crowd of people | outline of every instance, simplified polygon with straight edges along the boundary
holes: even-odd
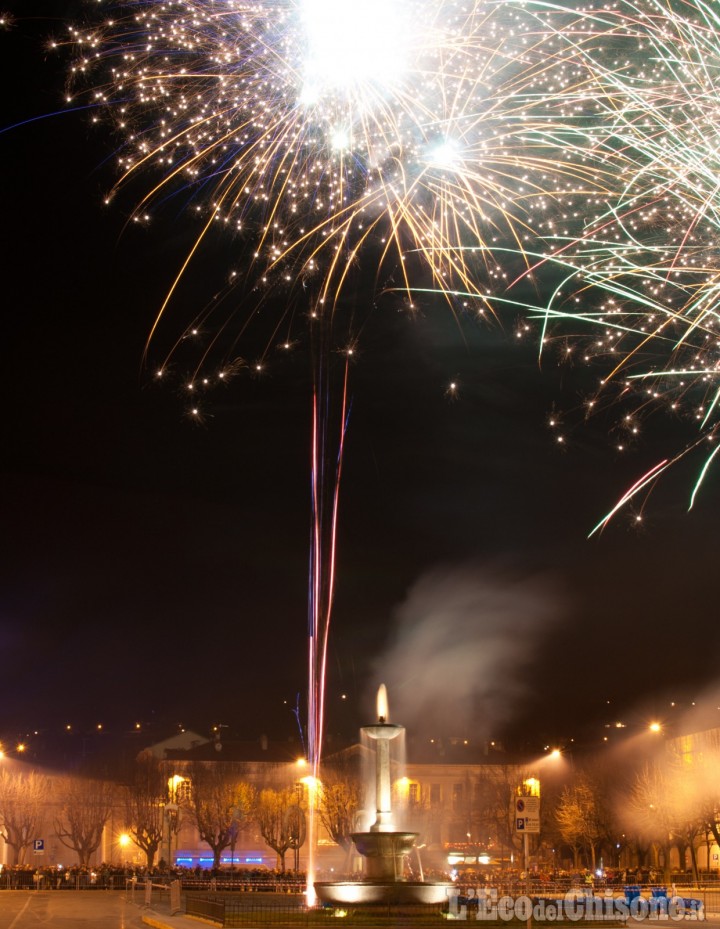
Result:
[[[566,892],[572,890],[598,890],[623,888],[630,885],[650,886],[663,884],[665,880],[663,873],[654,868],[639,867],[641,868],[605,868],[592,871],[586,868],[573,870],[555,869],[533,869],[528,872],[511,868],[468,869],[454,873],[453,878],[458,884],[465,886],[521,887],[529,882],[534,888],[551,887],[556,892]],[[670,876],[670,881],[679,884],[693,882],[690,872],[673,872]],[[717,872],[702,875],[702,881],[717,881],[718,877]]]
[[[152,869],[141,866],[120,866],[103,863],[94,868],[26,865],[16,866],[0,866],[0,889],[123,889],[131,882],[167,883],[179,879],[185,885],[200,883],[204,886],[232,883],[237,889],[279,892],[304,892],[306,880],[304,872],[272,870],[263,868],[216,869],[197,867],[192,868],[176,866],[169,868],[162,862]]]
[[[11,866],[0,865],[0,889],[124,889],[130,882],[166,884],[179,879],[185,888],[195,886],[218,888],[231,885],[233,889],[248,892],[304,893],[306,885],[306,874],[301,871],[285,871],[262,868],[237,868],[169,867],[162,861],[151,870],[143,866],[101,864],[93,868],[31,865]],[[589,870],[534,869],[529,872],[511,868],[469,869],[449,874],[426,870],[425,880],[451,879],[457,886],[506,888],[515,886],[520,887],[530,882],[536,889],[540,884],[561,892],[576,889],[600,890],[633,885],[651,886],[663,882],[663,875],[653,868],[623,869],[606,869],[596,873]],[[340,875],[336,873],[316,874],[316,879],[329,880],[360,878],[360,875]],[[689,883],[690,875],[679,872],[670,876],[675,883]],[[717,881],[716,871],[702,877],[704,881]]]

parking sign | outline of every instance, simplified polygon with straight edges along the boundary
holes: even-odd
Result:
[[[526,796],[515,800],[515,818],[516,832],[535,833],[540,833],[540,797]]]

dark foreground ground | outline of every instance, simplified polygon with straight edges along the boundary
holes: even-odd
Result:
[[[149,926],[155,929],[198,929],[209,924],[183,914],[170,916],[168,899],[154,901],[151,906],[146,906],[140,894],[133,896],[122,891],[65,891],[61,893],[50,891],[5,891],[0,894],[0,929],[144,929]],[[670,929],[674,926],[682,926],[688,929],[702,925],[712,929],[720,929],[720,916],[712,913],[700,924],[695,920],[650,919],[639,922],[630,919],[627,924],[628,929]],[[464,925],[480,928],[483,921],[469,919],[448,921],[445,925],[459,929]],[[571,929],[574,923],[566,921],[561,924],[562,929]],[[342,929],[343,921],[337,919],[338,929]]]
[[[122,891],[77,892],[25,891],[5,891],[0,896],[0,929],[146,929],[147,925],[177,929],[198,929],[204,924],[187,917],[169,917],[167,905],[159,904],[157,908],[147,908],[140,902],[134,902]]]

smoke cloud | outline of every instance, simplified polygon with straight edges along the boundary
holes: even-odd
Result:
[[[376,664],[377,679],[388,685],[390,719],[405,724],[413,735],[429,734],[486,738],[499,725],[510,720],[519,703],[530,695],[525,675],[538,658],[540,644],[564,616],[565,606],[554,581],[548,575],[530,575],[498,563],[481,565],[476,563],[434,568],[415,583],[394,615],[390,646]]]

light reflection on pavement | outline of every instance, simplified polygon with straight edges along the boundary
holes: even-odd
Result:
[[[91,929],[146,929],[142,916],[148,912],[136,903],[131,903],[122,891],[9,891],[0,891],[0,929]]]

